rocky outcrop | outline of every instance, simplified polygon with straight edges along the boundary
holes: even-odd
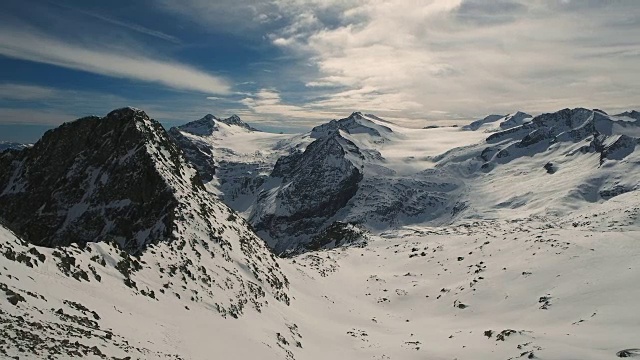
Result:
[[[359,164],[364,158],[358,147],[335,131],[330,135],[320,138],[309,145],[304,152],[282,157],[278,160],[267,183],[276,184],[272,187],[263,188],[256,201],[256,208],[252,214],[250,220],[257,231],[266,233],[272,241],[271,246],[279,253],[291,247],[292,239],[308,234],[314,234],[321,229],[326,220],[336,214],[356,193],[363,174]]]
[[[149,119],[142,111],[129,108],[113,111],[103,118],[86,117],[49,131],[32,147],[19,152],[4,153],[0,159],[0,215],[10,228],[26,240],[37,245],[53,246],[114,240],[131,251],[136,251],[146,245],[169,237],[177,202],[169,185],[157,171],[150,151],[156,152],[176,174],[184,171],[179,148],[169,140],[160,124]],[[192,186],[201,186],[196,178]]]
[[[135,271],[149,271],[147,279],[167,271],[169,278],[179,274],[184,290],[191,285],[193,292],[211,300],[211,306],[224,315],[239,316],[246,304],[250,303],[258,310],[266,304],[265,291],[278,300],[289,303],[286,291],[288,282],[272,254],[263,241],[256,236],[245,221],[205,189],[197,170],[186,160],[184,154],[159,123],[149,118],[142,110],[123,108],[111,112],[105,117],[87,117],[68,123],[48,132],[33,147],[19,152],[13,151],[0,154],[0,222],[23,239],[32,244],[63,249],[72,244],[80,244],[80,248],[103,247],[92,243],[116,244],[122,250],[123,260],[115,266],[125,277],[125,285],[137,291]],[[128,254],[149,258],[157,255],[161,258],[143,266],[132,264]],[[216,298],[212,288],[218,288]]]
[[[505,163],[522,156],[530,156],[545,151],[553,144],[562,143],[572,144],[587,141],[588,145],[581,147],[582,152],[599,153],[601,157],[601,164],[605,159],[621,160],[633,152],[638,141],[634,135],[638,133],[640,124],[619,121],[600,110],[590,110],[582,108],[566,109],[554,113],[542,114],[525,123],[493,134],[487,137],[486,141],[489,146],[480,154],[480,158],[486,162],[485,168],[490,168],[492,162]],[[627,112],[628,116],[634,115]]]
[[[216,172],[217,164],[213,153],[213,149],[205,143],[191,140],[176,128],[171,128],[168,133],[184,152],[186,157],[194,165],[204,182],[207,182],[212,180]]]

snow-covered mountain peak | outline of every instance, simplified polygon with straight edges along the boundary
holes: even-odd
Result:
[[[502,119],[500,121],[499,127],[502,129],[509,129],[514,127],[519,126],[529,121],[534,117],[524,112],[519,111],[515,113],[507,115]]]
[[[485,117],[481,119],[475,121],[467,125],[463,126],[463,129],[468,130],[477,130],[484,126],[488,124],[492,124],[505,117],[505,115],[501,115],[493,114]]]
[[[616,117],[628,118],[633,119],[637,121],[640,121],[640,112],[636,111],[637,110],[633,110],[631,111],[627,111],[616,115]]]
[[[139,270],[147,273],[140,278],[129,274],[129,268],[119,269],[125,275],[124,284],[137,291],[144,289],[135,283],[165,285],[163,289],[173,289],[177,297],[187,296],[196,301],[203,301],[223,316],[240,316],[246,304],[258,310],[269,302],[265,296],[288,303],[287,281],[264,242],[255,235],[246,222],[205,188],[197,171],[160,124],[142,112],[131,109],[119,109],[102,118],[90,117],[67,123],[49,132],[31,148],[18,152],[0,153],[0,222],[24,240],[32,244],[46,247],[86,247],[90,243],[110,243],[122,249],[122,257],[134,254],[148,260]],[[167,269],[170,279],[178,272],[175,286],[161,274]],[[220,290],[217,294],[210,290],[214,286]]]
[[[179,130],[188,133],[199,136],[210,136],[217,132],[226,132],[235,133],[239,131],[259,131],[241,120],[239,116],[235,115],[225,119],[221,119],[211,114],[207,114],[202,118],[177,127]]]
[[[113,110],[107,114],[104,118],[105,120],[112,119],[121,119],[136,120],[142,117],[148,117],[146,113],[142,110],[134,107],[125,107]]]
[[[348,118],[355,119],[362,119],[364,117],[362,112],[356,111],[352,113]]]
[[[531,120],[533,116],[518,110],[517,112],[505,115],[489,115],[482,119],[473,122],[462,127],[465,130],[489,132],[495,132],[515,127],[523,124]]]
[[[314,127],[310,134],[312,138],[319,138],[330,134],[338,130],[343,131],[351,135],[359,135],[357,134],[367,135],[375,140],[383,141],[393,136],[393,130],[388,126],[381,124],[381,121],[375,116],[371,117],[358,112],[354,112],[349,117],[338,120],[331,120],[330,122]]]
[[[251,131],[259,131],[243,121],[241,119],[239,116],[234,114],[228,118],[224,119],[222,119],[219,121],[230,126],[237,126],[245,129]]]

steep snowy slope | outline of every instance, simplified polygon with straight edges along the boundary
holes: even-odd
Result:
[[[640,153],[635,150],[639,140],[640,121],[624,116],[610,116],[600,111],[577,108],[572,110],[567,109],[554,113],[541,115],[522,125],[491,134],[482,143],[462,149],[454,149],[439,158],[438,166],[455,173],[467,183],[472,192],[465,195],[465,200],[470,206],[467,216],[489,217],[514,216],[524,216],[528,214],[564,215],[591,202],[602,202],[615,196],[638,188],[638,180]]]
[[[458,128],[414,129],[401,128],[370,115],[354,113],[347,118],[317,126],[309,134],[314,140],[304,151],[281,157],[277,162],[269,178],[259,190],[249,220],[257,231],[278,252],[296,252],[320,245],[322,234],[327,228],[341,224],[355,224],[372,229],[381,229],[408,223],[419,223],[431,220],[449,221],[456,211],[456,195],[465,185],[434,168],[435,162],[431,157],[457,146],[478,141],[484,136],[480,133],[466,132]]]
[[[258,215],[273,233],[303,230],[293,243],[269,241],[283,249],[307,251],[291,258],[275,258],[241,218],[208,192],[191,164],[158,124],[136,109],[122,109],[94,122],[109,122],[65,137],[55,130],[32,149],[0,155],[2,195],[10,210],[39,221],[16,218],[0,228],[0,357],[39,358],[140,358],[209,359],[213,358],[308,359],[611,359],[640,356],[638,333],[640,311],[633,300],[640,296],[639,279],[640,194],[637,190],[637,114],[632,112],[614,116],[586,109],[565,110],[531,119],[505,130],[488,132],[459,128],[405,129],[361,113],[324,125],[298,137],[262,134],[238,125],[219,124],[211,134],[171,130],[208,150],[216,168],[209,186],[220,191],[222,184],[213,181],[236,177],[233,167],[255,158],[250,149],[266,149],[260,186],[245,193],[259,195],[244,213]],[[73,222],[72,242],[59,241],[55,247],[37,246],[19,239],[9,228],[32,235],[27,226],[43,222],[48,233],[57,234],[59,221],[77,213],[78,203],[96,218],[168,219],[167,231],[153,241],[135,241],[137,231],[96,242],[80,240],[96,226],[93,221]],[[124,215],[100,209],[126,195],[143,191],[136,177],[140,172],[166,187],[141,201],[128,202]],[[120,179],[121,185],[93,180],[95,172]],[[57,210],[47,215],[34,203],[42,198]],[[146,204],[164,193],[167,201],[147,211]],[[51,193],[37,191],[37,184],[47,184]],[[43,181],[39,167],[49,168]],[[132,154],[119,162],[118,154]]]
[[[274,299],[267,285],[251,275],[249,266],[241,265],[241,271],[217,255],[207,253],[205,248],[193,244],[163,243],[153,245],[139,257],[131,257],[110,243],[90,243],[81,248],[74,244],[68,247],[48,248],[31,245],[19,239],[4,227],[0,227],[0,357],[17,356],[21,359],[68,359],[74,357],[96,359],[168,359],[252,358],[258,355],[265,359],[283,359],[297,351],[295,342],[298,338],[292,331],[296,325],[285,316],[287,304]],[[211,243],[209,247],[215,254],[217,245]],[[282,344],[283,339],[292,345]],[[259,254],[267,258],[270,254]]]
[[[409,224],[444,224],[463,218],[564,214],[589,202],[597,202],[636,188],[635,176],[622,180],[626,174],[637,173],[634,148],[638,138],[638,112],[609,116],[598,110],[568,109],[534,117],[522,112],[490,116],[463,128],[445,127],[422,129],[403,128],[373,116],[359,113],[315,127],[309,133],[290,137],[248,131],[246,126],[226,127],[221,123],[214,132],[180,131],[181,136],[189,138],[189,144],[205,147],[210,156],[230,160],[217,162],[225,166],[207,186],[209,190],[217,192],[228,205],[241,212],[278,253],[293,253],[336,243],[326,233],[341,228],[340,233],[348,233],[347,228],[363,228],[374,232]]]
[[[211,115],[207,115],[203,118],[169,130],[170,134],[184,150],[187,157],[196,167],[203,178],[206,188],[220,197],[225,203],[238,212],[245,212],[251,205],[255,196],[255,190],[261,186],[273,168],[276,161],[279,157],[304,148],[311,140],[306,136],[296,136],[281,134],[275,134],[258,131],[235,116],[221,120]]]
[[[46,249],[29,245],[4,232],[4,258],[25,264],[36,272],[59,279],[55,291],[60,302],[68,285],[80,294],[90,291],[97,298],[113,299],[109,292],[121,292],[124,298],[150,298],[154,302],[166,300],[173,309],[195,306],[218,317],[241,317],[247,312],[259,312],[270,303],[288,304],[290,300],[287,294],[288,281],[269,249],[249,228],[245,221],[205,190],[199,176],[161,126],[140,110],[126,108],[113,111],[104,118],[85,118],[64,125],[46,134],[32,149],[3,154],[1,161],[3,169],[0,215],[7,228],[22,236],[31,243],[51,247]],[[34,333],[41,337],[52,335],[45,332],[52,329],[34,324]],[[47,277],[34,280],[32,291],[47,283]],[[34,305],[39,311],[53,313],[38,295],[43,302]],[[25,269],[6,272],[7,276],[15,276]],[[137,328],[133,327],[125,337],[131,337]],[[38,260],[35,267],[29,265],[31,258]],[[175,298],[184,304],[176,307]],[[23,337],[20,333],[13,333],[17,339]],[[30,273],[20,278],[35,277]],[[22,289],[22,282],[13,285]],[[136,310],[145,307],[136,303]],[[55,313],[67,321],[66,316]]]

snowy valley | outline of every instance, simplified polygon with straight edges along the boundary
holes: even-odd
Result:
[[[639,298],[640,214],[640,112],[611,115],[598,110],[567,109],[534,117],[521,112],[491,116],[460,127],[406,128],[358,111],[346,118],[327,122],[303,134],[274,134],[260,131],[235,116],[224,119],[210,115],[167,131],[140,110],[125,107],[101,117],[82,118],[50,131],[32,147],[0,151],[0,304],[0,356],[9,358],[188,359],[578,359],[609,359],[640,356],[640,312],[634,300]]]

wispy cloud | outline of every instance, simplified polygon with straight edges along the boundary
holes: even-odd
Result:
[[[71,115],[63,111],[55,109],[35,109],[13,108],[4,108],[0,107],[0,125],[41,125],[56,126],[61,124],[64,122],[73,120],[75,115]]]
[[[137,99],[125,99],[116,95],[102,92],[59,88],[25,83],[0,83],[0,125],[38,125],[53,126],[88,115],[103,115],[112,109],[135,104]]]
[[[52,88],[35,85],[10,83],[0,84],[0,100],[16,100],[20,101],[37,100],[48,99],[54,97],[56,94],[56,90]]]
[[[640,38],[638,34],[640,19],[637,2],[632,0],[609,1],[599,0],[431,0],[417,1],[395,0],[274,0],[265,5],[245,0],[212,2],[204,0],[185,0],[176,5],[178,11],[208,26],[215,26],[216,11],[223,6],[229,22],[246,20],[260,13],[279,13],[279,20],[261,28],[270,42],[298,61],[288,67],[297,69],[297,74],[304,74],[302,91],[312,92],[314,96],[301,96],[292,104],[271,104],[272,99],[256,98],[245,103],[252,109],[272,112],[281,111],[283,115],[303,112],[286,106],[293,106],[309,112],[316,109],[331,113],[358,109],[387,115],[418,119],[429,117],[471,118],[494,112],[503,113],[521,109],[530,112],[552,111],[562,107],[585,106],[614,111],[621,106],[634,106],[640,96]],[[276,86],[284,92],[289,90],[275,82],[260,84],[266,88]]]
[[[335,112],[328,111],[289,104],[283,102],[280,93],[274,89],[261,89],[252,96],[240,100],[240,103],[246,106],[253,114],[260,115],[266,120],[275,118],[292,120],[307,119],[319,119],[324,120],[336,116]]]
[[[97,13],[93,12],[70,7],[60,4],[55,4],[59,6],[70,11],[72,11],[97,19],[113,25],[119,26],[124,28],[130,30],[146,35],[171,42],[178,44],[180,44],[181,40],[174,36],[165,33],[161,31],[150,29],[141,25],[120,20]]]
[[[261,31],[265,26],[281,20],[282,16],[279,12],[278,2],[268,1],[242,0],[186,0],[182,1],[168,0],[154,0],[158,7],[166,11],[171,14],[179,14],[184,15],[204,26],[205,29],[213,29],[220,31],[235,33],[241,35],[249,30]]]
[[[107,45],[101,44],[100,48],[68,43],[45,35],[27,28],[0,27],[0,55],[15,58],[54,65],[114,77],[161,84],[170,88],[195,91],[207,94],[230,94],[230,86],[226,79],[189,66],[172,61],[150,58],[131,49],[108,49]]]

